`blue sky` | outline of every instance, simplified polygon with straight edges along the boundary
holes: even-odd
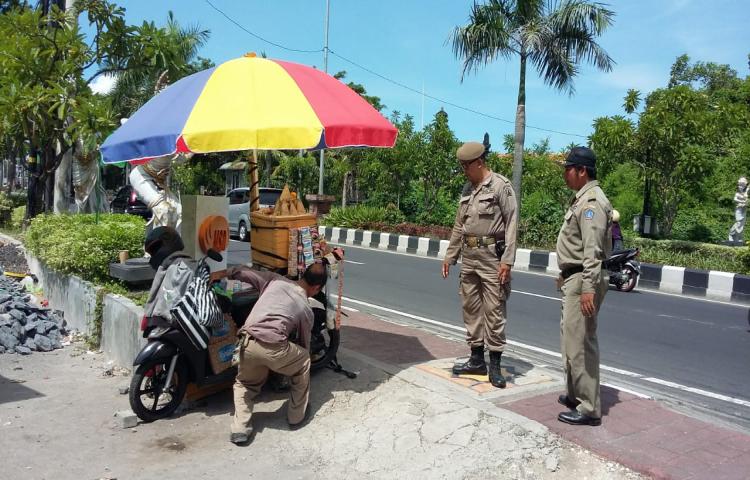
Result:
[[[394,110],[414,116],[417,126],[429,122],[441,106],[448,112],[451,126],[460,140],[480,139],[487,130],[497,150],[503,134],[513,132],[518,80],[518,59],[500,60],[461,79],[461,65],[446,42],[454,26],[466,24],[472,2],[460,0],[385,0],[373,1],[331,0],[328,72],[347,71],[347,79],[364,85],[369,93],[380,97],[388,115]],[[615,0],[607,3],[616,14],[614,24],[599,41],[618,64],[609,74],[584,65],[575,83],[576,93],[572,96],[545,86],[533,69],[527,79],[527,125],[526,142],[529,146],[549,136],[552,149],[559,150],[572,142],[583,143],[596,117],[622,113],[622,100],[629,87],[648,92],[667,83],[670,67],[677,56],[686,53],[694,60],[727,63],[744,77],[748,74],[748,54],[750,50],[750,0]],[[289,51],[258,40],[234,25],[204,0],[134,0],[117,2],[125,8],[129,24],[149,20],[163,26],[171,9],[181,25],[197,25],[211,31],[211,38],[199,54],[219,63],[251,51],[264,52],[270,57],[323,67],[322,52],[306,53]],[[249,31],[286,47],[303,50],[322,50],[324,38],[325,0],[209,0],[218,8]],[[420,95],[423,88],[427,95],[508,121],[498,121]],[[417,91],[410,91],[343,60],[341,56]],[[532,126],[569,134],[552,133],[532,128]]]

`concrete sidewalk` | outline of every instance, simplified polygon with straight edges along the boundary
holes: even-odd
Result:
[[[565,427],[553,419],[561,408],[554,400],[562,385],[555,374],[515,358],[503,358],[510,384],[506,390],[493,389],[483,378],[453,378],[449,371],[455,357],[465,354],[465,345],[416,328],[394,324],[355,312],[343,320],[340,360],[344,367],[360,374],[354,380],[326,369],[313,375],[311,393],[312,421],[297,431],[288,431],[284,411],[287,395],[266,391],[259,397],[254,418],[255,435],[250,445],[238,448],[227,441],[233,409],[230,392],[223,392],[196,403],[169,419],[122,429],[113,413],[128,409],[127,396],[118,394],[118,387],[129,384],[129,377],[112,369],[102,356],[71,347],[45,354],[3,356],[0,365],[0,449],[3,453],[2,478],[63,479],[97,478],[114,479],[164,478],[172,479],[232,477],[243,478],[348,478],[361,479],[422,478],[635,479],[642,475],[621,465],[662,478],[745,478],[749,470],[750,450],[747,436],[716,428],[621,393],[605,390],[606,407],[603,427]]]
[[[240,448],[227,442],[233,408],[230,392],[222,392],[189,407],[172,418],[127,429],[120,427],[114,413],[128,408],[127,396],[118,394],[118,387],[128,384],[129,377],[112,370],[102,356],[71,347],[48,353],[25,356],[5,355],[0,363],[0,449],[3,453],[1,478],[55,479],[100,479],[285,478],[408,479],[423,478],[634,479],[640,475],[563,440],[541,424],[492,403],[497,392],[481,388],[481,379],[458,380],[446,378],[443,371],[463,349],[461,345],[412,328],[403,327],[358,314],[345,319],[340,359],[345,368],[359,372],[355,380],[326,369],[313,375],[311,393],[312,421],[297,431],[288,431],[284,411],[287,395],[264,391],[259,397],[254,418],[255,435],[251,444]],[[520,363],[517,370],[538,387],[553,384],[553,380]],[[510,386],[506,392],[521,391],[521,387]]]
[[[454,356],[467,354],[465,345],[406,326],[400,326],[355,313],[350,324],[341,332],[346,345],[360,353],[394,366],[410,366],[431,374],[464,391],[467,395],[519,414],[543,424],[563,438],[588,450],[653,478],[674,479],[750,479],[750,435],[718,427],[670,410],[653,400],[647,400],[607,387],[602,388],[603,421],[600,427],[576,427],[559,422],[556,415],[565,408],[557,404],[557,396],[564,391],[558,374],[534,367],[506,355],[503,360],[509,383],[508,388],[501,391],[478,379],[453,378],[449,371]]]

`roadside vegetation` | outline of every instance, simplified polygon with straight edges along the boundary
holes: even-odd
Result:
[[[547,139],[528,146],[525,140],[525,90],[527,61],[549,87],[573,94],[578,67],[587,63],[606,73],[613,61],[598,43],[617,17],[603,5],[580,1],[558,7],[518,1],[515,10],[502,8],[498,2],[481,2],[468,9],[468,24],[456,26],[449,43],[467,75],[504,58],[519,63],[517,117],[512,133],[479,126],[473,138],[457,139],[446,111],[440,110],[420,129],[411,116],[387,108],[388,99],[377,97],[343,71],[334,74],[389,118],[400,132],[393,149],[347,149],[326,152],[324,181],[326,193],[335,195],[337,206],[325,220],[328,225],[448,238],[464,179],[454,156],[461,141],[481,139],[486,129],[493,145],[489,167],[521,186],[519,247],[552,250],[570,195],[562,179],[560,166],[568,147],[553,152]],[[37,215],[52,212],[55,173],[65,153],[72,153],[74,162],[96,161],[96,146],[153,95],[180,78],[215,65],[198,54],[210,35],[198,25],[184,26],[170,13],[160,27],[154,22],[128,25],[123,7],[107,0],[80,0],[66,13],[50,2],[13,1],[0,4],[0,152],[8,160],[8,192],[0,194],[0,231],[17,232]],[[750,76],[719,63],[692,60],[684,54],[673,62],[666,85],[651,92],[623,91],[623,109],[592,120],[593,134],[579,142],[590,145],[599,157],[599,180],[620,215],[626,245],[641,246],[643,261],[748,273],[748,249],[719,247],[733,221],[733,197],[738,177],[750,175]],[[135,231],[130,218],[102,215],[99,222],[113,228],[91,227],[87,220],[59,220],[45,214],[42,221],[56,227],[44,227],[33,220],[26,239],[50,265],[95,281],[108,281],[107,265],[115,251],[132,248],[135,237],[117,235],[116,222]],[[287,184],[302,197],[318,189],[318,154],[313,152],[262,152],[259,159],[261,185],[279,187]],[[197,156],[174,169],[171,186],[182,193],[224,194],[223,162],[247,159],[242,152]],[[657,219],[659,231],[653,239],[640,239],[633,230],[633,218],[643,211]],[[93,248],[88,251],[68,242],[81,237],[72,231],[70,238],[52,231],[73,225],[86,231]],[[102,75],[115,76],[114,90],[98,94],[93,86]],[[29,172],[29,191],[14,191],[19,171]],[[55,248],[43,238],[48,234],[68,246]],[[95,43],[81,33],[91,30]]]

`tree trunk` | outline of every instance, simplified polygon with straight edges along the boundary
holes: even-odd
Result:
[[[26,219],[30,220],[42,212],[44,185],[40,181],[35,167],[33,172],[29,172],[28,180],[27,199],[27,204]]]
[[[526,63],[526,56],[522,49],[521,58],[519,83],[517,109],[515,123],[513,166],[512,185],[515,192],[518,212],[520,212],[522,192],[523,157],[524,153],[525,133],[525,102],[526,98],[525,91]]]
[[[54,212],[55,182],[55,177],[54,173],[47,175],[45,182],[44,197],[44,212]]]
[[[68,152],[64,154],[63,159],[59,166],[54,173],[54,192],[53,207],[56,214],[69,212],[69,194],[71,186],[71,169],[73,160],[72,155],[72,150],[68,150]]]
[[[348,194],[349,188],[349,184],[351,180],[351,172],[347,171],[344,175],[343,180],[342,195],[342,199],[341,208],[345,208],[347,204]]]
[[[8,192],[11,193],[14,191],[17,178],[17,172],[16,168],[17,158],[17,153],[14,149],[11,152],[11,157],[9,158],[8,173]]]

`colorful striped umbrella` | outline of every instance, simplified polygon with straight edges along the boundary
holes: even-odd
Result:
[[[245,150],[285,150],[355,147],[393,147],[398,130],[358,94],[336,79],[314,68],[290,62],[259,58],[250,54],[179,80],[154,97],[131,116],[129,120],[106,139],[101,148],[103,163],[133,162],[141,163],[153,158],[176,153],[203,153]]]

